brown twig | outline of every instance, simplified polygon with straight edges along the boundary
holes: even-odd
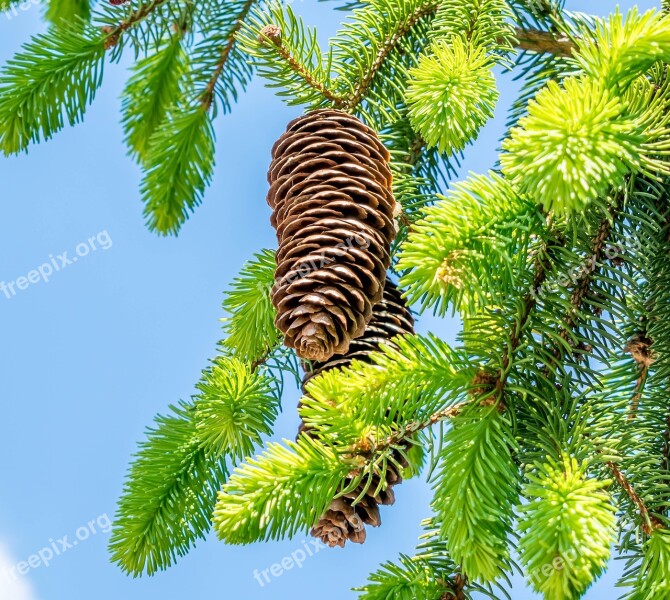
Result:
[[[341,108],[350,112],[357,107],[367,92],[386,59],[409,31],[423,18],[433,13],[437,10],[438,4],[429,4],[427,5],[418,7],[415,11],[397,31],[382,44],[369,70],[356,86],[352,95],[348,98],[335,105],[336,108]]]
[[[370,456],[396,446],[401,445],[413,435],[434,425],[439,422],[454,418],[459,415],[466,406],[470,404],[468,400],[455,405],[441,410],[433,414],[427,420],[408,423],[404,428],[377,442],[372,444],[365,443],[365,444],[356,448],[354,454],[360,456]]]
[[[214,97],[217,82],[223,73],[234,48],[236,43],[236,35],[244,24],[244,20],[257,0],[247,0],[241,9],[232,28],[229,33],[228,40],[222,51],[214,72],[210,80],[201,96],[201,104],[207,111],[211,107]]]
[[[449,589],[443,594],[440,600],[467,600],[464,591],[468,581],[466,576],[460,573],[458,573],[454,578],[454,580],[448,582]]]
[[[385,61],[398,44],[413,27],[425,17],[434,14],[439,7],[439,3],[431,3],[418,8],[397,31],[382,44],[369,70],[357,84],[349,97],[340,96],[315,78],[291,53],[281,41],[281,29],[275,25],[267,25],[261,31],[260,38],[261,42],[269,39],[277,49],[279,56],[311,87],[323,95],[336,108],[350,112],[354,112],[366,94]],[[549,53],[562,57],[570,57],[577,49],[575,42],[563,34],[556,34],[536,29],[525,29],[517,27],[515,31],[515,39],[513,46],[521,50],[542,53]]]
[[[654,352],[651,348],[654,342],[642,332],[638,332],[630,339],[625,348],[626,351],[630,353],[638,367],[639,373],[634,390],[630,405],[628,419],[633,420],[636,418],[640,401],[650,368],[654,361]]]
[[[110,26],[106,26],[102,27],[102,31],[105,35],[105,49],[109,50],[117,45],[122,34],[129,29],[143,20],[157,8],[169,0],[154,0],[141,6],[135,11],[125,20],[119,23],[116,27]]]
[[[546,53],[553,54],[560,57],[571,57],[577,50],[577,46],[574,41],[562,34],[558,35],[553,33],[535,29],[525,29],[516,27],[515,30],[516,43],[514,44],[517,49],[539,53]]]
[[[627,479],[616,463],[609,461],[605,463],[611,472],[618,484],[627,495],[636,507],[642,520],[642,527],[645,534],[650,535],[655,529],[662,528],[663,524],[656,518],[650,515],[649,510],[632,485]]]
[[[565,323],[559,331],[559,337],[564,340],[571,349],[574,345],[571,339],[571,334],[577,324],[579,313],[583,306],[590,289],[594,277],[606,256],[607,242],[611,233],[613,222],[619,208],[620,201],[618,201],[609,208],[609,217],[604,219],[601,223],[591,245],[591,256],[584,266],[578,278],[570,300],[570,309],[565,318]],[[553,350],[553,357],[556,362],[563,356],[564,347],[559,345]]]
[[[495,397],[498,402],[502,402],[504,390],[511,363],[516,352],[520,347],[524,332],[529,320],[531,314],[537,303],[538,295],[548,276],[550,268],[547,257],[538,256],[535,262],[535,274],[532,289],[526,294],[518,321],[510,339],[508,346],[503,355],[495,386]],[[547,245],[545,244],[544,250],[546,253]]]
[[[269,40],[277,50],[279,55],[290,67],[299,76],[311,87],[320,93],[335,106],[340,106],[345,100],[326,86],[315,79],[311,72],[304,67],[291,53],[289,49],[285,46],[282,40],[282,31],[277,25],[267,25],[260,31],[259,41],[262,43]]]

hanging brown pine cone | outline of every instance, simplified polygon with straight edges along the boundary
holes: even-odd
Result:
[[[381,480],[377,474],[361,482],[356,489],[332,501],[327,511],[312,530],[312,535],[332,547],[337,546],[343,547],[347,539],[356,543],[363,543],[366,537],[365,524],[376,527],[381,524],[379,505],[389,505],[395,502],[393,487],[402,482],[401,468],[407,467],[406,461],[400,452],[395,452],[386,467],[384,489],[377,492]],[[302,364],[306,371],[303,381],[303,392],[308,381],[324,371],[348,366],[354,359],[369,362],[371,353],[379,349],[383,345],[393,345],[392,338],[399,335],[414,333],[414,320],[401,295],[394,283],[387,279],[385,285],[382,299],[373,309],[372,319],[362,336],[352,341],[348,353],[344,355],[335,355],[325,362],[316,362],[311,365]],[[300,431],[310,435],[309,431],[302,423]],[[354,503],[359,496],[363,496],[358,502]],[[394,460],[399,466],[393,464]]]
[[[366,538],[365,524],[377,528],[381,523],[379,505],[392,505],[395,501],[393,486],[402,483],[401,469],[407,468],[408,464],[400,452],[395,452],[391,458],[399,464],[389,461],[385,471],[386,487],[375,495],[380,483],[380,476],[375,474],[369,479],[365,477],[355,489],[333,500],[326,512],[311,530],[311,535],[331,547],[339,546],[343,548],[347,540],[356,543],[364,543]]]
[[[390,264],[390,246],[396,234],[394,219],[397,207],[391,188],[392,176],[388,163],[390,155],[373,130],[351,115],[335,110],[319,110],[292,121],[272,150],[273,161],[268,176],[269,184],[268,202],[273,210],[272,223],[276,228],[279,246],[272,300],[278,312],[276,323],[285,336],[285,345],[295,348],[300,358],[323,361],[336,354],[346,354],[352,340],[362,335],[372,315],[372,307],[381,300],[386,270]]]
[[[397,287],[390,279],[386,279],[381,301],[373,307],[372,317],[363,335],[353,340],[347,353],[335,355],[323,362],[315,361],[310,364],[304,363],[305,375],[303,379],[302,392],[306,393],[305,387],[309,380],[326,370],[347,367],[354,359],[369,362],[369,354],[379,349],[380,345],[389,343],[393,337],[414,332],[414,319]]]

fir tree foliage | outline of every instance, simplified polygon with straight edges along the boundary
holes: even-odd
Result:
[[[583,70],[583,75],[567,78],[562,86],[550,81],[529,104],[527,117],[523,118],[504,143],[501,161],[505,174],[519,185],[521,190],[533,193],[538,203],[559,216],[577,212],[613,187],[621,186],[626,175],[632,172],[666,174],[668,166],[656,158],[668,152],[666,94],[656,94],[645,81],[638,80],[656,61],[665,60],[659,45],[664,31],[668,30],[668,19],[651,10],[641,17],[634,9],[625,20],[619,13],[599,23],[589,37],[582,39],[574,63]]]
[[[142,162],[146,160],[152,136],[159,128],[167,117],[168,111],[175,108],[174,99],[180,94],[180,81],[186,72],[187,56],[184,48],[182,33],[176,31],[155,53],[141,59],[133,67],[133,74],[127,83],[123,98],[123,124],[129,152]]]
[[[81,120],[101,84],[105,62],[135,61],[122,100],[122,121],[129,151],[144,171],[141,192],[148,228],[160,234],[176,234],[203,199],[215,172],[215,126],[257,73],[288,103],[310,109],[330,107],[356,115],[377,131],[390,152],[394,194],[402,205],[392,263],[408,301],[418,312],[459,313],[464,328],[452,345],[431,334],[405,336],[345,368],[326,371],[308,382],[299,412],[311,435],[269,445],[254,458],[276,419],[284,374],[298,371],[295,355],[281,348],[270,293],[274,279],[275,253],[263,250],[244,266],[224,297],[224,334],[219,354],[204,371],[192,397],[157,418],[135,456],[120,502],[110,547],[113,560],[130,575],[152,574],[172,565],[214,526],[221,539],[234,545],[288,537],[314,526],[335,497],[383,492],[388,472],[420,473],[424,456],[433,491],[432,514],[415,554],[383,565],[359,591],[366,600],[425,598],[435,600],[507,596],[515,546],[528,582],[547,600],[581,598],[605,569],[612,546],[628,563],[621,583],[626,599],[653,600],[669,595],[670,422],[667,391],[670,374],[670,250],[668,196],[670,22],[666,11],[616,13],[605,19],[564,11],[563,0],[332,0],[330,4],[349,13],[326,46],[293,4],[255,0],[131,0],[119,5],[53,0],[47,5],[51,28],[28,43],[0,72],[0,147],[5,154],[20,152]],[[504,68],[525,80],[510,113],[498,170],[454,183],[460,154],[472,142],[497,106],[494,70]]]
[[[507,152],[500,157],[504,172],[511,179],[518,182],[521,190],[530,194],[547,210],[561,216],[583,210],[585,206],[606,194],[609,189],[622,186],[630,172],[664,173],[668,168],[654,157],[668,152],[667,117],[663,116],[667,100],[663,96],[657,97],[646,82],[641,82],[623,96],[604,86],[601,80],[582,77],[565,79],[562,87],[551,81],[530,104],[528,116],[522,119],[503,146]],[[532,163],[533,169],[529,176],[528,170]]]
[[[209,532],[217,492],[227,479],[230,466],[252,453],[263,437],[270,434],[279,409],[281,388],[265,367],[258,369],[249,363],[229,355],[221,354],[203,373],[192,400],[172,407],[169,416],[157,416],[155,428],[149,430],[146,441],[141,443],[131,468],[118,508],[110,548],[113,560],[125,571],[136,576],[145,573],[150,574],[170,566]]]
[[[637,579],[633,581],[634,589],[625,596],[626,600],[649,600],[666,597],[670,592],[670,573],[668,567],[670,563],[670,536],[666,530],[656,530],[650,536],[644,548],[644,558]]]
[[[488,586],[483,586],[473,582],[467,582],[460,568],[451,558],[441,537],[439,523],[433,516],[422,523],[423,531],[414,556],[401,555],[397,561],[384,563],[377,571],[371,574],[367,584],[358,589],[361,593],[359,597],[363,600],[439,600],[463,597],[469,600],[476,596],[470,595],[476,593],[478,598],[490,598],[494,600],[511,599],[503,587],[495,588]]]
[[[449,40],[439,40],[434,43],[430,54],[422,59],[419,65],[410,72],[411,84],[407,91],[407,100],[409,107],[409,116],[414,127],[431,146],[436,146],[441,152],[454,153],[462,150],[466,144],[474,138],[485,122],[493,116],[498,97],[498,93],[489,58],[484,47],[469,48],[463,39],[456,37]]]
[[[80,21],[86,22],[90,19],[91,13],[91,4],[90,0],[48,0],[45,16],[48,20],[56,25],[64,22],[68,23]]]
[[[206,104],[195,102],[175,115],[169,123],[163,125],[152,138],[150,152],[146,159],[146,171],[141,190],[145,204],[144,212],[149,229],[165,234],[176,233],[188,216],[201,202],[205,191],[213,176],[215,147],[214,130]]]
[[[331,76],[328,58],[323,55],[317,40],[316,30],[306,26],[302,19],[294,14],[290,4],[279,2],[272,2],[269,7],[258,7],[246,22],[240,33],[239,42],[244,51],[254,60],[255,69],[268,81],[267,85],[277,89],[277,94],[287,99],[290,104],[305,104],[317,106],[321,105],[325,96],[330,95],[329,89]],[[283,56],[283,60],[277,59]]]
[[[441,525],[440,538],[445,539],[448,553],[472,580],[480,582],[494,581],[510,568],[509,538],[511,534],[515,506],[518,500],[518,472],[512,454],[516,445],[511,424],[496,406],[477,406],[466,409],[454,419],[453,426],[447,433],[439,459],[440,469],[437,475],[433,508]]]
[[[272,443],[261,457],[250,459],[235,471],[220,492],[214,515],[214,523],[220,538],[231,544],[246,544],[256,541],[275,539],[291,536],[315,524],[339,489],[342,479],[352,468],[332,450],[306,436],[301,436],[296,443],[286,440],[284,444]]]
[[[67,123],[73,125],[81,121],[87,107],[93,100],[102,82],[105,40],[100,31],[88,26],[82,28],[69,25],[63,25],[38,36],[30,42],[5,66],[0,77],[0,113],[3,125],[0,131],[0,146],[6,155],[26,150],[30,143],[49,139]]]
[[[523,514],[518,526],[523,535],[519,542],[519,552],[532,586],[547,599],[557,600],[579,598],[593,581],[604,571],[610,555],[610,549],[615,536],[615,510],[607,493],[602,490],[609,482],[586,477],[586,465],[580,465],[575,458],[564,458],[561,463],[549,462],[538,466],[535,474],[528,476],[529,482],[523,490],[523,496],[529,501],[518,509]]]
[[[260,444],[263,436],[272,434],[272,425],[277,416],[279,399],[273,380],[262,373],[252,370],[248,365],[236,358],[220,357],[214,361],[213,366],[204,372],[202,380],[196,386],[199,392],[194,401],[194,417],[200,442],[211,454],[227,456],[236,461],[242,460],[253,452],[256,445]]]
[[[482,126],[493,116],[498,97],[498,92],[492,68],[496,62],[504,62],[506,51],[511,49],[513,31],[509,24],[512,13],[506,2],[498,0],[479,0],[465,3],[448,0],[439,4],[430,32],[434,42],[409,74],[410,83],[406,93],[410,119],[414,127],[424,138],[428,144],[447,154],[459,152],[476,137]]]
[[[231,288],[224,296],[223,309],[226,316],[223,320],[225,337],[220,344],[240,359],[251,363],[260,362],[279,344],[280,333],[274,325],[275,311],[269,295],[274,282],[275,252],[268,250],[264,250],[256,255],[243,266],[238,277],[233,281]],[[248,335],[251,330],[254,335]]]
[[[475,369],[463,354],[436,337],[406,336],[394,339],[397,348],[385,347],[370,356],[370,363],[355,361],[347,369],[325,372],[308,383],[306,396],[302,400],[301,415],[307,425],[319,431],[319,437],[346,447],[347,442],[355,446],[365,434],[380,439],[391,429],[428,420],[436,412],[454,407],[464,400]]]
[[[224,457],[210,458],[199,438],[191,404],[182,403],[171,408],[171,415],[157,417],[155,427],[148,432],[147,440],[141,444],[130,472],[115,518],[115,525],[110,543],[112,558],[126,572],[136,576],[145,573],[150,574],[170,566],[209,531],[216,490],[225,480],[228,473]]]
[[[471,175],[468,180],[456,184],[447,197],[440,197],[437,202],[424,210],[412,229],[399,254],[398,269],[404,273],[400,284],[407,288],[408,299],[422,310],[431,307],[438,314],[443,315],[451,308],[456,308],[465,316],[476,314],[477,309],[496,303],[496,295],[512,293],[519,282],[519,274],[526,269],[526,258],[532,239],[542,227],[544,219],[533,203],[519,194],[509,182],[496,173],[485,175]],[[477,281],[478,296],[469,295],[472,281]]]
[[[445,586],[438,580],[434,579],[434,571],[421,561],[405,555],[401,555],[397,563],[389,562],[381,566],[378,572],[371,574],[368,584],[362,588],[360,598],[367,600],[438,600],[444,596]]]

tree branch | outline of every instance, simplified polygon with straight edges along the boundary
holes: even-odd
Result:
[[[539,53],[549,53],[561,57],[570,57],[579,49],[574,41],[562,34],[557,35],[553,33],[535,29],[525,29],[517,27],[515,31],[516,42],[515,46],[517,49]]]
[[[229,37],[227,43],[223,48],[212,77],[201,96],[201,103],[206,110],[210,109],[213,101],[217,82],[223,73],[236,43],[236,35],[244,23],[244,20],[247,16],[257,0],[247,0],[241,9],[237,17],[234,25],[229,32]]]
[[[618,465],[611,461],[607,461],[606,465],[612,473],[616,481],[637,508],[642,520],[642,527],[645,534],[650,535],[656,529],[663,527],[662,523],[657,519],[649,514],[649,510],[643,501],[618,466]]]
[[[277,50],[280,57],[285,60],[292,70],[298,75],[311,87],[320,93],[335,106],[342,106],[344,99],[331,90],[326,86],[315,79],[311,73],[292,55],[290,51],[283,43],[281,29],[275,25],[267,25],[260,31],[260,40],[270,40]]]
[[[651,348],[653,341],[643,332],[638,332],[630,339],[625,348],[626,351],[630,353],[638,367],[639,372],[639,376],[636,383],[631,401],[628,419],[632,420],[636,418],[640,401],[648,375],[649,370],[655,359],[655,353]]]
[[[503,402],[503,397],[504,389],[507,379],[511,363],[516,352],[520,346],[523,338],[523,334],[533,309],[536,307],[539,293],[547,278],[550,270],[550,266],[546,257],[542,258],[538,256],[535,262],[535,273],[532,290],[526,294],[516,327],[512,334],[509,344],[504,353],[495,386],[495,397],[498,402]],[[544,248],[545,253],[548,247],[546,242]]]
[[[411,436],[440,422],[454,418],[459,415],[466,406],[470,404],[470,401],[465,401],[450,407],[443,409],[433,414],[426,420],[409,423],[402,429],[381,440],[380,442],[369,445],[366,441],[365,448],[355,448],[354,454],[358,456],[370,457],[377,453],[390,449],[394,446],[403,445]]]
[[[139,7],[125,20],[120,22],[116,27],[108,26],[102,27],[102,32],[106,35],[105,49],[109,50],[117,45],[122,34],[129,29],[143,20],[148,16],[157,8],[169,0],[152,0],[152,1]]]
[[[369,72],[359,81],[351,97],[335,105],[336,108],[341,108],[348,111],[352,111],[359,105],[382,66],[386,59],[402,39],[422,18],[435,13],[439,5],[437,4],[431,4],[419,7],[397,31],[381,46]]]

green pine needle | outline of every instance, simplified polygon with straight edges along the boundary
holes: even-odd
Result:
[[[435,0],[367,0],[356,8],[331,40],[333,70],[335,74],[334,86],[339,97],[346,99],[341,106],[353,110],[375,129],[381,130],[404,118],[404,91],[407,85],[409,69],[416,66],[422,51],[427,46],[430,26],[439,2]]]
[[[514,38],[514,30],[512,24],[515,20],[515,16],[506,0],[442,0],[440,4],[433,22],[431,35],[436,39],[450,40],[454,36],[470,41],[474,46],[485,47],[496,54],[503,54],[512,50],[512,42]]]
[[[371,574],[369,578],[369,583],[357,590],[363,592],[358,596],[362,600],[440,600],[445,598],[446,587],[444,583],[436,578],[433,569],[423,560],[401,555],[398,563],[388,562],[382,565],[379,570]]]
[[[225,293],[223,308],[227,316],[223,319],[226,336],[221,345],[240,359],[251,362],[262,360],[279,342],[281,336],[274,323],[276,310],[272,304],[270,294],[274,281],[274,272],[276,267],[274,251],[264,250],[255,255],[254,259],[246,263],[231,285],[231,289]]]
[[[78,21],[85,22],[89,20],[91,15],[91,7],[90,0],[47,0],[46,18],[52,23],[56,25],[60,25],[64,23],[72,23]]]
[[[268,87],[275,88],[277,95],[285,98],[289,104],[304,104],[316,107],[324,105],[326,98],[323,93],[330,86],[330,59],[321,52],[315,29],[306,27],[302,19],[295,15],[290,5],[274,0],[267,6],[259,7],[252,11],[238,35],[239,47],[246,53],[258,71],[268,82]],[[261,31],[268,26],[275,26],[280,33],[280,39],[275,40],[266,39]],[[278,44],[283,48],[284,57],[291,56],[290,60],[281,57]]]
[[[642,162],[641,152],[647,139],[644,120],[628,114],[625,100],[597,81],[584,78],[567,78],[562,88],[552,80],[529,105],[528,116],[520,120],[520,127],[514,128],[510,137],[503,144],[502,165],[504,173],[518,184],[521,191],[532,197],[547,210],[562,215],[579,212],[598,197],[606,197],[610,190],[622,186],[629,171],[640,166]]]
[[[113,559],[126,572],[137,576],[145,573],[150,575],[161,569],[166,569],[193,547],[198,539],[204,539],[211,527],[211,515],[215,505],[216,494],[227,478],[226,460],[238,460],[251,453],[264,435],[269,435],[278,412],[279,400],[277,387],[269,376],[232,357],[218,357],[204,373],[192,402],[171,407],[171,415],[156,417],[156,428],[149,430],[147,439],[141,443],[119,503],[114,531],[110,544]]]
[[[334,451],[307,436],[301,436],[296,443],[285,439],[284,446],[274,443],[269,445],[262,456],[250,459],[235,470],[221,492],[214,513],[214,523],[220,539],[232,544],[249,544],[257,541],[282,539],[293,535],[314,525],[335,496],[345,475],[351,470],[352,466],[341,461]]]
[[[103,35],[99,29],[89,26],[62,25],[32,39],[3,69],[0,76],[0,149],[7,155],[25,150],[30,143],[49,139],[67,123],[73,125],[81,121],[87,107],[93,100],[102,82],[105,48]]]
[[[670,62],[670,18],[666,13],[651,9],[641,15],[635,6],[624,17],[618,9],[609,18],[596,20],[595,28],[591,30],[584,28],[582,32],[584,39],[579,45],[580,49],[576,57],[578,64],[591,77],[603,80],[608,87],[621,89],[632,82],[639,76],[645,74],[655,62]]]
[[[461,150],[476,137],[481,128],[493,115],[499,95],[492,69],[492,63],[487,54],[486,47],[470,45],[458,36],[447,40],[440,40],[434,43],[430,51],[409,74],[410,82],[406,92],[410,121],[417,132],[423,136],[428,145],[437,147],[441,152],[454,153]]]
[[[440,469],[436,481],[433,505],[437,519],[441,524],[440,538],[446,541],[446,549],[453,560],[460,565],[470,579],[477,582],[493,582],[509,569],[509,545],[515,506],[518,501],[518,470],[512,455],[515,443],[510,422],[496,407],[473,406],[453,420],[453,426],[445,436],[445,444],[440,456]]]
[[[175,34],[161,47],[154,53],[138,61],[133,67],[133,74],[128,81],[122,97],[123,125],[129,151],[142,163],[147,159],[151,137],[165,120],[170,108],[174,108],[180,93],[180,80],[184,73],[187,62],[181,34]]]
[[[526,256],[533,236],[543,225],[543,219],[534,204],[518,194],[512,185],[498,174],[491,172],[488,176],[472,175],[464,182],[455,184],[447,197],[440,197],[435,204],[425,209],[421,217],[413,226],[399,253],[398,269],[403,273],[400,284],[407,289],[407,296],[410,304],[419,304],[421,312],[432,306],[436,314],[445,315],[450,307],[461,312],[463,316],[475,314],[480,308],[496,303],[495,296],[507,296],[518,287],[520,273],[527,269]]]
[[[660,600],[670,597],[670,534],[667,529],[655,529],[644,546],[644,556],[638,577],[634,584],[634,589],[625,596],[625,600]]]
[[[352,467],[342,461],[334,451],[305,436],[301,436],[297,442],[285,440],[285,445],[271,443],[262,456],[251,459],[236,469],[220,493],[214,514],[214,523],[220,539],[232,544],[247,544],[259,541],[289,537],[314,525],[337,493],[343,479]]]
[[[518,527],[522,535],[519,544],[519,553],[526,570],[527,577],[533,588],[547,600],[579,600],[584,592],[604,571],[608,562],[615,532],[615,511],[608,494],[601,490],[610,483],[587,478],[585,474],[586,465],[580,465],[575,458],[565,458],[562,463],[556,464],[552,462],[537,466],[537,474],[528,474],[529,482],[522,493],[529,501],[518,508],[522,515]]]
[[[235,358],[219,357],[208,370],[203,373],[203,378],[197,386],[199,393],[195,398],[195,419],[199,438],[207,451],[216,455],[227,455],[233,460],[240,460],[252,453],[256,445],[261,442],[261,436],[272,434],[272,425],[278,413],[279,405],[278,391],[272,379],[260,370],[254,370],[247,364]]]
[[[307,386],[308,395],[302,398],[301,416],[310,427],[319,432],[319,436],[339,445],[355,444],[363,436],[384,437],[390,427],[402,427],[406,424],[425,421],[438,410],[455,405],[462,400],[475,371],[462,354],[434,336],[404,336],[393,339],[396,348],[387,346],[369,356],[370,363],[355,361],[347,368],[327,371],[312,379]]]
[[[201,203],[205,191],[213,176],[215,156],[215,136],[210,113],[207,105],[199,103],[188,109],[184,109],[158,130],[149,142],[150,149],[145,159],[146,171],[142,186],[142,195],[145,205],[145,214],[149,229],[163,235],[176,234],[191,212]]]
[[[216,492],[228,476],[224,459],[210,454],[203,447],[197,431],[192,404],[181,403],[172,407],[170,416],[157,416],[155,428],[149,430],[147,440],[142,443],[131,468],[118,508],[110,544],[112,559],[124,572],[137,576],[144,573],[151,575],[174,564],[178,557],[185,555],[198,539],[204,539],[211,526],[210,518],[215,502]]]

